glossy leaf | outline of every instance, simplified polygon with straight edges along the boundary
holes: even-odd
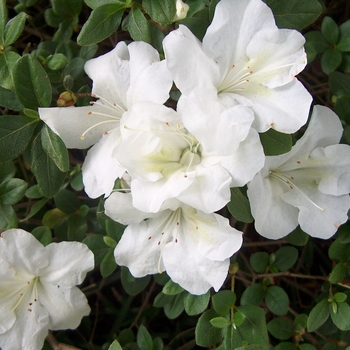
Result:
[[[204,311],[208,306],[210,298],[210,291],[208,291],[208,292],[202,295],[196,295],[188,294],[185,296],[184,303],[186,313],[191,316],[196,315]]]
[[[176,12],[175,3],[173,0],[143,0],[142,4],[144,8],[151,18],[155,21],[159,23],[164,26],[165,25],[172,23],[175,17]]]
[[[245,197],[239,188],[231,188],[231,200],[227,205],[228,210],[230,211],[231,215],[239,221],[249,223],[253,222],[254,218],[252,216],[249,201],[246,196]]]
[[[265,252],[258,252],[253,254],[252,254],[250,258],[250,263],[252,267],[256,272],[260,273],[264,273],[269,263],[269,254]]]
[[[151,335],[149,333],[145,327],[146,326],[141,325],[138,330],[137,335],[137,344],[140,349],[141,350],[153,350],[153,343]]]
[[[169,280],[165,285],[163,288],[162,292],[167,295],[176,295],[182,292],[184,289],[180,286],[171,280]]]
[[[329,307],[327,299],[323,299],[314,306],[309,315],[309,317],[307,323],[307,328],[308,332],[311,332],[316,330],[320,327],[325,323],[329,316]]]
[[[141,278],[134,278],[130,273],[127,267],[122,266],[121,269],[121,279],[123,287],[128,294],[134,296],[138,294],[143,290],[145,289],[151,278],[149,275]]]
[[[62,190],[58,191],[54,198],[55,203],[58,209],[65,213],[72,213],[77,212],[81,204],[76,194],[66,189],[60,189]]]
[[[27,54],[27,55],[21,57],[16,63],[13,73],[15,91],[19,101],[27,108],[35,110],[39,107],[46,107],[50,106],[51,100],[51,83],[44,69],[36,59],[32,56]]]
[[[5,27],[4,38],[4,46],[8,46],[12,44],[18,39],[22,32],[24,28],[25,23],[27,16],[23,11],[9,21],[7,23]]]
[[[268,330],[276,339],[285,340],[286,340],[292,337],[294,333],[294,328],[292,323],[286,319],[281,317],[279,317],[272,319],[267,325]]]
[[[17,223],[18,221],[17,216],[11,205],[3,204],[5,203],[0,202],[0,229],[5,230],[12,228],[16,228],[17,227]]]
[[[116,262],[115,261],[113,250],[112,250],[108,252],[102,260],[100,267],[100,270],[102,277],[106,277],[113,273],[117,266]]]
[[[298,250],[294,247],[290,246],[286,246],[278,249],[275,253],[275,260],[273,264],[275,266],[280,270],[278,271],[285,271],[289,269],[296,263],[298,256]]]
[[[338,42],[339,32],[339,28],[336,23],[331,17],[325,16],[322,22],[321,30],[323,35],[328,41],[330,44],[334,45]]]
[[[185,291],[181,293],[171,297],[172,298],[169,303],[165,304],[164,307],[164,312],[166,316],[170,319],[174,319],[178,317],[184,310],[184,305]]]
[[[339,329],[343,331],[347,331],[350,330],[350,307],[347,303],[343,302],[339,302],[341,303],[337,303],[337,310],[335,313],[330,307],[330,314],[333,322]]]
[[[108,350],[123,350],[120,344],[117,340],[114,340],[112,344],[109,346]]]
[[[227,319],[223,317],[214,317],[214,318],[210,320],[211,325],[217,328],[225,328],[231,325],[231,322]]]
[[[150,26],[147,20],[140,9],[141,8],[135,7],[134,6],[128,16],[127,27],[130,34],[134,41],[143,41],[149,43],[151,42],[151,37]]]
[[[11,115],[9,116],[5,115],[0,117],[0,162],[8,161],[17,157],[27,146],[33,134],[35,128],[39,120],[37,120],[20,115]]]
[[[257,305],[261,303],[265,297],[266,293],[263,286],[260,284],[252,284],[245,289],[241,297],[241,305]]]
[[[9,90],[13,90],[14,88],[14,84],[13,71],[16,64],[20,57],[18,54],[12,51],[6,51],[1,53],[0,54],[0,86],[4,88]]]
[[[124,10],[125,10],[125,4],[115,3],[111,3],[100,6],[93,10],[89,17],[87,21],[84,25],[77,39],[78,44],[84,46],[91,45],[99,42],[111,35],[116,31],[120,24]]]
[[[271,311],[277,315],[284,315],[287,313],[289,305],[289,298],[287,294],[281,287],[277,286],[270,286],[267,290],[265,298],[265,301],[268,307]]]
[[[11,110],[18,111],[22,110],[24,108],[23,106],[18,100],[15,93],[12,91],[4,88],[0,86],[0,106]]]
[[[34,237],[41,243],[45,246],[51,243],[52,238],[52,234],[50,229],[48,227],[44,226],[41,226],[37,227],[31,232]]]
[[[83,241],[83,243],[87,245],[89,249],[93,252],[95,260],[95,266],[100,265],[103,259],[110,250],[110,248],[106,246],[105,242],[104,244],[103,236],[98,234],[94,234],[87,236]]]
[[[273,156],[282,154],[286,153],[290,151],[292,147],[292,142],[291,135],[278,132],[270,128],[267,132],[259,134],[262,145],[266,156]]]
[[[219,342],[222,338],[221,329],[213,326],[209,321],[214,318],[220,316],[213,310],[208,310],[204,312],[198,320],[195,331],[195,337],[197,345],[204,347],[209,347]]]
[[[224,316],[229,312],[231,307],[235,304],[236,300],[236,296],[235,293],[229,290],[223,290],[213,295],[212,300],[214,310],[219,314],[219,315]]]
[[[0,184],[0,201],[5,204],[12,205],[18,202],[23,196],[28,186],[28,183],[21,179],[17,178],[12,178]]]
[[[45,124],[41,131],[41,140],[43,148],[46,153],[60,170],[63,172],[67,172],[69,169],[69,157],[68,152],[65,145],[59,136],[56,134]]]

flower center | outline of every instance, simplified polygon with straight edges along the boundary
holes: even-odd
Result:
[[[241,69],[239,69],[234,65],[232,65],[231,68],[223,80],[218,88],[218,94],[226,92],[229,93],[234,93],[239,92],[246,89],[247,85],[250,81],[250,78],[253,72],[249,66],[245,66]]]
[[[288,176],[283,173],[278,172],[270,171],[270,176],[272,176],[278,179],[292,190],[296,190],[297,191],[308,201],[318,209],[323,212],[326,210],[318,205],[313,201],[295,184],[293,176]]]

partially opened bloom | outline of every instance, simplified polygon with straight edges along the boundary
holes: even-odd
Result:
[[[49,329],[54,330],[75,328],[80,324],[82,317],[88,315],[90,311],[85,295],[75,286],[82,283],[88,271],[92,270],[94,266],[94,258],[92,253],[84,244],[76,242],[70,242],[52,243],[45,247],[28,232],[18,229],[12,229],[2,233],[0,238],[0,347],[4,350],[16,350],[20,349],[31,350],[41,349]]]
[[[238,125],[230,133],[232,146],[229,154],[224,147],[214,147],[212,143],[220,142],[220,137],[225,138],[225,132],[230,125],[214,134],[207,131],[206,115],[200,110],[192,109],[188,114],[194,118],[193,123],[198,122],[198,127],[191,124],[194,132],[189,132],[183,125],[181,115],[173,110],[162,105],[149,102],[136,103],[123,117],[121,131],[123,140],[116,146],[114,155],[131,176],[131,191],[133,195],[133,205],[138,209],[145,212],[158,212],[164,202],[168,199],[175,198],[188,205],[207,213],[211,213],[220,209],[230,201],[230,186],[244,186],[263,167],[264,157],[258,134],[254,131],[250,131],[250,125],[253,119],[250,110],[241,111],[247,120],[242,121],[237,119]],[[205,149],[207,144],[209,152]],[[246,161],[250,156],[250,162]]]
[[[132,105],[140,101],[148,101],[163,103],[168,99],[172,81],[170,74],[167,69],[164,61],[160,61],[158,52],[149,44],[142,42],[134,42],[127,46],[124,42],[119,42],[113,50],[97,58],[89,60],[85,65],[86,72],[93,81],[92,95],[99,99],[90,106],[82,107],[52,108],[39,108],[40,118],[55,132],[62,138],[68,148],[76,148],[83,149],[94,145],[88,153],[83,169],[83,178],[86,192],[90,197],[95,198],[103,194],[108,196],[112,190],[116,178],[121,177],[125,171],[112,155],[114,147],[120,141],[119,123],[122,116]]]
[[[339,118],[328,108],[320,106],[315,106],[308,128],[302,137],[294,146],[291,151],[283,155],[266,157],[265,166],[248,185],[248,194],[255,223],[256,230],[265,237],[276,239],[285,236],[299,225],[308,235],[325,239],[331,237],[342,223],[346,222],[348,218],[347,213],[350,207],[350,146],[342,144],[338,144],[343,131]]]
[[[307,120],[308,113],[312,98],[305,88],[295,77],[306,65],[306,57],[303,47],[305,40],[301,34],[294,30],[284,29],[278,29],[272,12],[262,0],[221,0],[216,7],[214,18],[201,43],[186,26],[180,25],[178,29],[170,33],[163,41],[167,64],[177,86],[183,94],[182,99],[187,97],[194,89],[207,89],[206,99],[217,99],[227,107],[238,104],[248,106],[254,111],[255,119],[253,126],[258,132],[263,132],[273,128],[279,131],[289,133],[297,131]]]
[[[106,214],[115,220],[128,225],[114,252],[117,264],[127,266],[134,277],[142,277],[149,274],[159,273],[166,271],[170,278],[192,294],[200,295],[206,293],[209,288],[213,287],[216,291],[222,286],[228,273],[229,259],[242,245],[242,233],[231,227],[227,219],[215,214],[208,214],[175,201],[155,214],[146,213],[136,210],[131,203],[131,194],[114,192],[106,201],[105,206]]]

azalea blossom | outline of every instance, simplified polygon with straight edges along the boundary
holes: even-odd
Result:
[[[266,157],[265,166],[248,185],[248,194],[255,223],[256,230],[265,237],[276,239],[285,236],[299,225],[305,232],[314,237],[326,239],[332,236],[340,225],[348,220],[347,213],[350,207],[350,146],[342,144],[338,144],[343,132],[340,120],[335,113],[325,107],[315,106],[308,128],[300,140],[295,144],[290,152],[277,156]]]
[[[92,270],[94,266],[94,256],[87,246],[78,242],[71,242],[51,243],[45,247],[28,232],[18,229],[12,229],[2,233],[0,238],[0,347],[4,350],[16,350],[20,349],[31,350],[41,349],[49,329],[54,330],[76,328],[80,324],[82,317],[88,315],[90,311],[85,295],[75,286],[82,283],[88,271]]]
[[[259,132],[264,132],[271,128],[287,133],[295,132],[306,122],[312,98],[305,88],[295,77],[306,66],[306,55],[303,47],[305,39],[298,31],[287,29],[280,29],[276,26],[273,14],[269,7],[261,0],[221,0],[216,7],[213,20],[201,43],[187,27],[180,25],[178,29],[166,36],[163,43],[167,64],[173,76],[175,83],[183,95],[180,99],[185,99],[193,90],[200,89],[202,94],[206,89],[206,99],[217,100],[228,108],[234,105],[240,104],[250,107],[254,112],[255,120],[252,126]]]
[[[113,192],[105,203],[106,214],[116,221],[129,225],[124,232],[122,237],[115,249],[114,253],[117,264],[127,266],[134,277],[142,277],[149,274],[161,273],[165,270],[170,278],[192,294],[199,295],[206,293],[209,288],[213,287],[216,291],[220,289],[227,276],[229,264],[229,259],[242,245],[242,232],[236,230],[229,225],[228,219],[216,214],[208,214],[172,200],[157,213],[146,213],[135,209],[132,205],[131,193],[126,193]]]
[[[131,191],[133,195],[133,205],[138,209],[145,212],[158,212],[164,201],[168,199],[175,198],[188,205],[207,213],[211,213],[220,209],[230,201],[230,186],[244,186],[263,167],[264,157],[258,134],[250,128],[253,117],[249,109],[239,111],[242,120],[238,118],[235,128],[229,124],[215,133],[210,133],[206,128],[208,124],[205,113],[200,109],[196,111],[195,107],[188,112],[193,118],[193,124],[199,123],[197,127],[189,124],[194,133],[189,132],[183,125],[181,114],[162,105],[149,102],[141,102],[132,106],[129,111],[125,113],[121,122],[122,141],[116,146],[114,155],[131,176]],[[227,141],[225,132],[230,128],[231,144],[231,151],[214,146],[215,141],[219,143],[221,138]],[[212,109],[220,113],[213,104]]]
[[[41,119],[56,133],[60,136],[68,148],[75,148],[84,149],[94,145],[89,151],[83,167],[83,179],[86,193],[93,199],[103,194],[108,196],[112,190],[116,179],[122,176],[125,170],[112,155],[114,147],[120,141],[120,134],[119,130],[120,120],[125,112],[134,104],[140,101],[148,101],[163,103],[168,99],[172,81],[170,74],[167,69],[164,61],[160,61],[158,52],[149,44],[142,42],[134,42],[127,46],[124,42],[119,42],[113,50],[99,57],[87,61],[85,65],[85,71],[93,81],[92,96],[97,99],[91,106],[56,108],[39,108],[39,114]]]

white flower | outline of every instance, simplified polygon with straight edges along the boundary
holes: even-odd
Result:
[[[275,239],[283,237],[296,228],[299,223],[302,230],[314,237],[326,239],[332,236],[340,225],[348,220],[347,213],[350,207],[350,146],[338,143],[343,131],[338,116],[326,107],[316,106],[309,125],[304,135],[294,146],[290,152],[279,156],[267,157],[265,166],[248,185],[248,194],[255,223],[256,230],[265,237]]]
[[[205,35],[201,44],[188,28],[182,25],[166,37],[163,43],[168,67],[173,76],[175,83],[185,98],[196,88],[208,89],[207,98],[217,99],[227,107],[237,104],[246,105],[254,111],[255,119],[253,126],[258,132],[263,132],[271,128],[288,133],[295,132],[306,122],[312,97],[298,80],[294,77],[306,66],[306,57],[303,47],[305,40],[301,34],[294,30],[284,29],[278,29],[275,23],[272,11],[260,0],[221,0],[216,7],[214,18]]]
[[[82,317],[88,315],[90,311],[85,295],[75,286],[82,283],[88,271],[92,270],[94,266],[94,258],[92,253],[83,243],[73,242],[52,243],[45,247],[28,232],[18,229],[12,229],[2,233],[0,238],[0,347],[4,350],[36,350],[41,349],[49,329],[56,330],[69,328],[74,329],[80,324]]]
[[[196,121],[204,124],[193,128],[197,133],[190,133],[183,126],[180,114],[165,106],[148,102],[143,102],[134,105],[123,117],[121,124],[122,141],[116,146],[115,156],[122,166],[126,168],[131,177],[131,190],[133,197],[133,205],[138,209],[145,212],[157,212],[166,200],[175,198],[188,205],[207,213],[211,213],[220,209],[230,201],[230,185],[244,186],[263,166],[264,158],[258,135],[250,132],[251,118],[249,123],[245,122],[236,127],[236,134],[232,131],[229,135],[236,137],[231,140],[234,146],[230,155],[215,152],[215,147],[211,147],[212,138],[220,143],[220,131],[216,135],[208,133],[205,115],[200,114],[201,110],[197,111]],[[208,153],[196,137],[202,136],[204,145],[207,136],[209,152]],[[245,160],[251,156],[251,164]],[[248,109],[247,118],[251,117]]]
[[[78,148],[83,149],[95,144],[88,153],[83,169],[83,178],[86,192],[92,199],[104,194],[108,196],[113,188],[116,178],[121,177],[125,171],[112,155],[114,147],[120,140],[119,123],[122,116],[134,103],[141,101],[151,101],[159,103],[163,103],[168,99],[172,81],[170,74],[167,69],[164,61],[160,61],[158,52],[148,44],[143,42],[134,42],[127,46],[124,42],[120,42],[111,52],[94,59],[89,60],[85,66],[86,72],[93,81],[92,93],[98,100],[90,106],[82,107],[52,108],[39,108],[40,118],[56,133],[60,136],[68,148]]]
[[[160,273],[166,271],[170,278],[192,294],[200,295],[206,293],[209,288],[213,287],[217,291],[222,285],[227,275],[229,264],[229,259],[242,245],[242,233],[231,227],[227,219],[215,214],[207,214],[186,205],[178,205],[174,202],[173,208],[163,209],[155,214],[143,213],[132,207],[130,193],[126,194],[115,192],[106,200],[105,205],[106,214],[115,220],[129,225],[126,229],[114,252],[117,264],[127,266],[134,277],[142,277],[148,274]]]
[[[178,21],[183,19],[186,18],[188,10],[189,10],[189,5],[185,3],[181,0],[176,0],[176,14],[174,20],[174,21]]]

